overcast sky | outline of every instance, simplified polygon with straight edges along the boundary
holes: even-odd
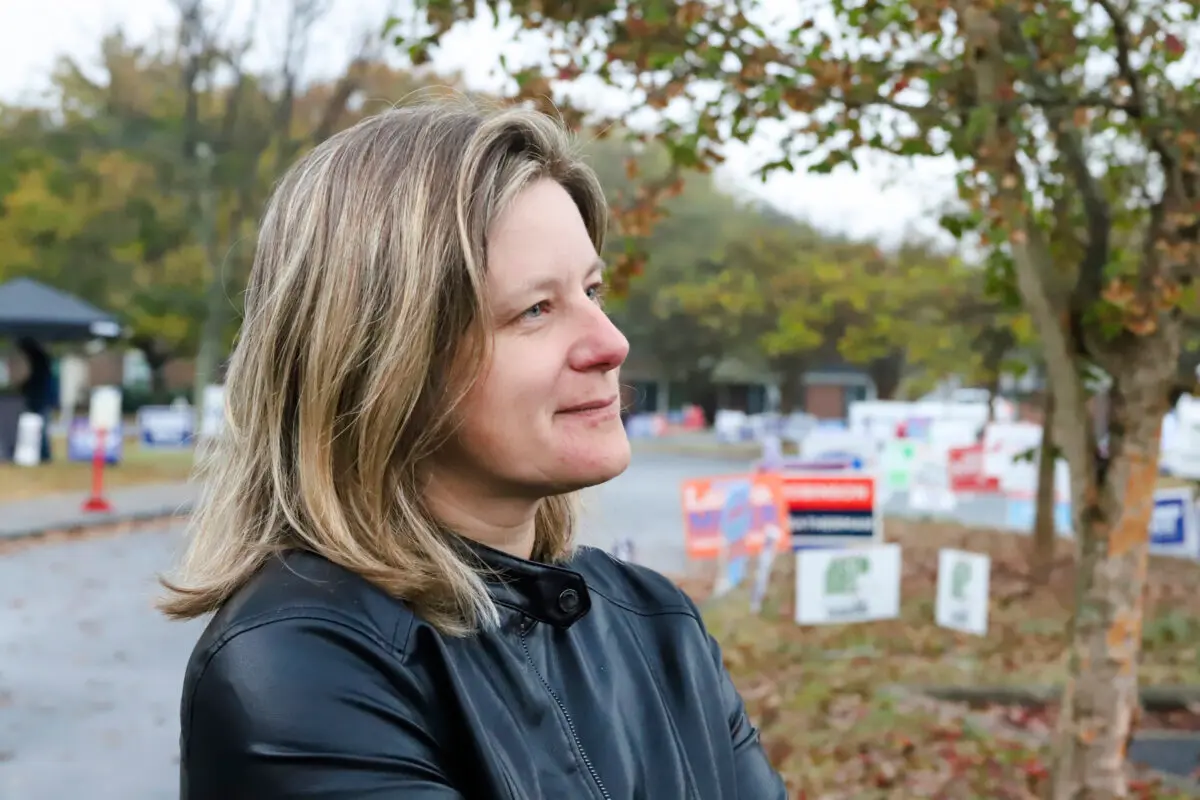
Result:
[[[831,176],[775,175],[765,186],[749,175],[763,153],[740,147],[732,152],[721,177],[741,191],[760,195],[781,208],[822,228],[894,242],[910,230],[936,231],[936,206],[953,190],[949,170],[925,162],[920,169],[880,161],[857,173],[840,170]],[[119,26],[135,41],[145,41],[171,29],[176,17],[170,0],[0,0],[0,101],[11,102],[33,98],[46,90],[49,72],[58,56],[67,54],[85,63],[97,61],[99,38]],[[334,10],[318,26],[309,56],[308,71],[313,76],[335,74],[345,64],[363,29],[386,16],[390,0],[333,0]],[[482,24],[448,42],[436,65],[461,70],[474,88],[495,88],[497,79],[489,74],[508,40]],[[259,0],[263,9],[278,8],[277,16],[264,18],[255,55],[262,65],[276,62],[286,3]],[[212,0],[211,6],[228,14],[233,31],[243,29],[236,23],[247,18],[255,0]],[[781,7],[799,8],[789,0],[778,0]]]

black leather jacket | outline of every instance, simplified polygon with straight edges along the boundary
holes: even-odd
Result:
[[[600,550],[580,547],[565,568],[525,561],[474,545],[487,564],[504,571],[508,581],[489,584],[503,616],[501,628],[466,639],[445,638],[408,609],[356,575],[316,556],[297,551],[273,560],[217,614],[199,640],[187,668],[182,701],[181,792],[183,800],[275,800],[283,798],[443,800],[786,800],[784,784],[772,769],[694,604],[671,582],[651,570],[618,562]]]

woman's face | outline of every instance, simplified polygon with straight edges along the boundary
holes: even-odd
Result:
[[[494,321],[490,361],[462,407],[462,423],[452,449],[455,472],[470,471],[494,493],[538,497],[602,483],[620,474],[628,466],[631,451],[620,417],[618,371],[628,352],[628,343],[602,310],[602,266],[577,207],[564,189],[555,181],[541,180],[523,191],[494,225],[489,235],[487,291]]]

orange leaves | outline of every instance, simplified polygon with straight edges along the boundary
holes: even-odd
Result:
[[[688,0],[679,4],[675,14],[675,22],[682,27],[687,28],[691,28],[705,17],[706,4],[700,0]]]
[[[1109,283],[1102,295],[1105,301],[1118,308],[1126,308],[1132,303],[1135,297],[1135,292],[1133,287],[1129,282],[1119,278],[1113,278]]]
[[[1117,277],[1111,279],[1102,292],[1101,298],[1115,314],[1122,328],[1138,336],[1151,336],[1159,330],[1161,316],[1178,307],[1183,300],[1183,291],[1179,281],[1158,274],[1140,288],[1127,278]]]
[[[624,165],[625,173],[628,180],[632,181],[636,179],[640,173],[640,169],[637,157],[635,156],[630,156],[625,159]]]

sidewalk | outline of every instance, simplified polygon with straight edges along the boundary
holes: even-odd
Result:
[[[31,500],[0,504],[0,540],[34,536],[53,531],[153,519],[188,514],[196,498],[196,488],[188,483],[166,483],[112,490],[105,495],[113,509],[109,512],[84,512],[82,507],[89,494],[85,492],[50,496]]]

